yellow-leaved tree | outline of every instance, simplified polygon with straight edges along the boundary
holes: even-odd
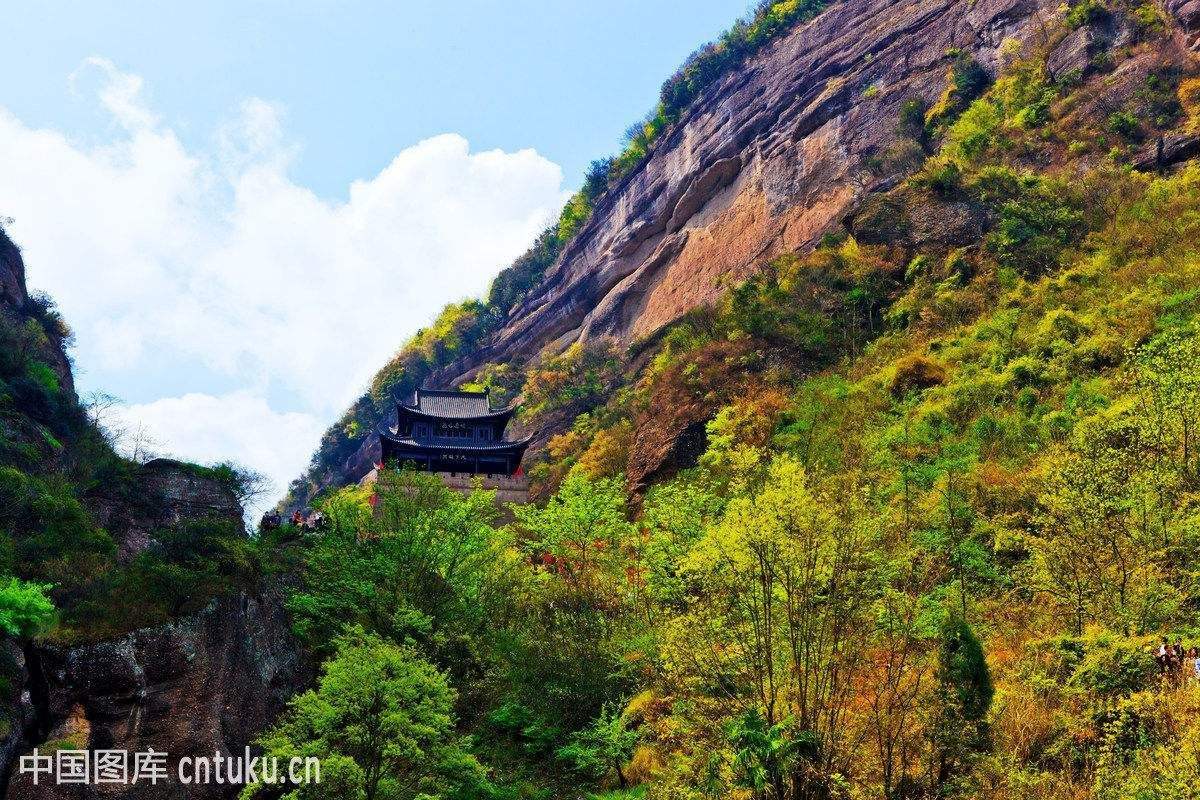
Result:
[[[819,485],[796,459],[782,454],[772,461],[760,486],[732,500],[721,518],[693,547],[682,563],[690,589],[688,608],[669,625],[665,649],[667,667],[682,682],[723,697],[742,715],[732,734],[735,780],[764,797],[797,798],[819,793],[845,766],[847,727],[843,724],[853,699],[853,672],[862,667],[856,651],[866,633],[872,597],[878,593],[874,564],[877,536],[856,485]],[[777,742],[764,751],[762,742]]]

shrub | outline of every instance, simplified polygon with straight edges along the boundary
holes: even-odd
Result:
[[[989,84],[991,77],[987,70],[966,51],[953,49],[947,53],[953,58],[947,73],[947,86],[938,101],[926,114],[926,124],[943,124],[953,121],[971,102],[982,94]]]
[[[1111,132],[1129,139],[1136,139],[1139,135],[1139,125],[1137,119],[1131,112],[1122,110],[1114,112],[1107,117],[1106,128]]]
[[[1195,129],[1200,125],[1200,78],[1193,77],[1181,81],[1177,89],[1177,96],[1182,109],[1186,116],[1190,128]]]
[[[26,377],[39,387],[46,396],[51,397],[57,394],[60,388],[58,376],[50,366],[40,361],[33,361],[26,365]]]
[[[1045,373],[1046,365],[1038,359],[1028,356],[1024,356],[1014,360],[1008,365],[1007,374],[1013,385],[1019,388],[1042,386],[1046,379]]]
[[[1066,23],[1073,28],[1079,28],[1091,22],[1099,20],[1109,13],[1107,8],[1102,0],[1080,0],[1071,5],[1066,16]]]
[[[560,355],[547,358],[539,365],[528,370],[523,391],[525,402],[521,414],[529,417],[570,406],[581,414],[596,405],[610,388],[618,373],[618,362],[613,352],[606,347],[575,343]]]
[[[11,577],[6,580],[0,580],[0,632],[13,637],[31,637],[47,631],[55,620],[55,606],[46,594],[52,587],[48,584],[27,583]]]
[[[999,223],[987,239],[987,245],[997,256],[1002,266],[1011,268],[1026,276],[1042,274],[1056,266],[1061,252],[1083,235],[1086,229],[1081,202],[1062,185],[1042,179],[1023,177],[1012,188],[1016,193],[1001,204]],[[1007,192],[996,191],[1000,196]]]
[[[570,198],[561,212],[556,229],[556,236],[559,242],[566,242],[570,240],[586,220],[591,216],[591,205],[585,193],[581,190]]]
[[[1150,685],[1155,671],[1155,663],[1151,654],[1134,641],[1108,636],[1101,636],[1086,642],[1083,656],[1070,679],[1068,684],[1089,692],[1106,697],[1126,696],[1144,689]]]
[[[507,268],[501,271],[492,282],[488,295],[487,305],[492,308],[502,317],[506,316],[512,309],[541,279],[545,271],[555,261],[561,246],[561,242],[557,235],[558,226],[556,225],[540,234],[528,251],[517,259]]]
[[[947,371],[945,366],[927,357],[920,355],[910,355],[898,361],[889,388],[890,393],[898,400],[911,392],[918,391],[944,384],[947,378]]]
[[[912,183],[916,186],[927,189],[938,196],[949,197],[956,195],[962,189],[962,171],[957,162],[953,161],[933,161],[928,164],[924,170],[913,178]]]
[[[1143,37],[1162,32],[1166,27],[1166,22],[1156,4],[1152,1],[1139,4],[1133,11],[1133,17],[1138,29],[1139,35]]]

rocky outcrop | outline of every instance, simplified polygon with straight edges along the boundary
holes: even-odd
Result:
[[[862,197],[890,179],[870,167],[870,161],[894,143],[901,104],[914,97],[932,104],[944,89],[951,48],[961,48],[994,72],[1002,41],[1037,36],[1060,4],[1049,0],[852,0],[836,5],[780,40],[706,91],[656,145],[645,163],[601,199],[591,219],[566,249],[536,292],[517,309],[495,343],[475,361],[519,361],[534,355],[550,343],[562,348],[574,341],[608,337],[624,344],[646,337],[696,306],[712,302],[729,283],[744,278],[775,253],[808,247],[855,208]]]
[[[58,785],[21,774],[19,757],[37,746],[43,753],[61,749],[114,749],[133,753],[153,749],[176,757],[240,753],[274,719],[289,698],[308,684],[314,671],[291,633],[282,587],[272,586],[220,596],[201,611],[158,627],[136,630],[119,638],[70,647],[38,642],[19,647],[9,641],[0,642],[0,793],[8,798],[134,798],[235,798],[241,788],[227,784],[183,789],[176,783],[132,787],[120,784]],[[97,486],[82,498],[94,518],[117,542],[119,559],[125,561],[155,543],[155,532],[193,520],[223,520],[240,531],[243,511],[230,481],[214,470],[167,459],[157,459],[134,468],[111,485]],[[76,426],[64,428],[62,447],[68,450],[84,422],[76,402],[69,361],[64,351],[65,328],[46,299],[28,295],[21,253],[0,230],[0,322],[19,332],[35,324],[47,335],[32,335],[37,357],[53,366],[67,395],[56,399],[73,407]],[[50,473],[57,467],[51,458],[35,467]],[[23,410],[18,406],[5,421],[20,420]]]
[[[0,304],[7,305],[12,308],[20,308],[24,306],[27,298],[24,264],[19,250],[4,232],[0,229]]]
[[[1175,73],[1200,38],[1200,0],[1161,0],[1167,33],[1121,6],[1098,10],[1073,28],[1065,24],[1063,2],[1049,0],[841,0],[811,21],[787,32],[703,91],[681,117],[659,137],[642,163],[597,199],[594,212],[490,342],[426,379],[427,386],[452,386],[471,379],[484,364],[523,365],[545,353],[558,353],[578,342],[611,342],[619,351],[652,340],[656,333],[691,310],[713,302],[776,255],[811,248],[824,233],[847,226],[861,242],[940,251],[977,244],[994,222],[980,209],[951,198],[933,198],[914,207],[899,190],[937,142],[900,141],[898,130],[903,105],[913,99],[933,107],[945,92],[952,63],[964,53],[994,76],[1010,53],[1045,54],[1050,78],[1074,89],[1070,103],[1055,109],[1060,130],[1080,130],[1083,142],[1051,142],[1027,155],[1027,167],[1039,171],[1065,159],[1064,150],[1079,143],[1088,154],[1076,160],[1081,168],[1095,166],[1112,148],[1099,142],[1114,111],[1145,115],[1150,72]],[[379,460],[377,438],[365,436],[356,452],[320,472],[313,489],[356,481]],[[1132,160],[1137,168],[1162,167],[1190,157],[1196,147],[1189,135],[1152,143]],[[545,418],[532,433],[534,452],[562,427]],[[661,454],[670,443],[661,442],[646,451]]]
[[[11,324],[22,326],[33,319],[38,320],[45,331],[47,339],[46,345],[39,348],[38,355],[54,369],[61,387],[74,399],[75,395],[73,375],[70,363],[65,351],[65,330],[44,297],[36,294],[32,298],[27,289],[24,263],[20,250],[0,226],[0,318]]]
[[[136,498],[122,497],[113,502],[97,499],[93,509],[102,525],[113,535],[118,545],[118,558],[124,563],[151,545],[156,530],[175,526],[186,520],[226,520],[236,525],[242,525],[243,510],[231,486],[217,479],[205,469],[167,458],[156,458],[142,465],[135,478],[140,489]]]
[[[1188,48],[1194,51],[1200,49],[1200,0],[1164,0],[1163,6],[1167,12],[1179,22],[1179,37]]]
[[[5,786],[11,769],[15,767],[19,755],[23,752],[28,735],[44,735],[44,730],[38,731],[39,709],[35,705],[33,695],[27,679],[28,673],[26,653],[15,641],[5,641],[0,644],[0,672],[6,680],[6,689],[2,698],[3,704],[0,708],[0,782],[0,789]]]
[[[292,635],[282,585],[272,584],[219,597],[202,610],[160,626],[132,631],[120,638],[68,647],[43,642],[1,652],[12,690],[4,711],[10,726],[0,741],[0,775],[8,778],[7,798],[80,800],[99,797],[172,798],[184,795],[178,781],[135,787],[119,784],[56,785],[20,772],[19,756],[37,748],[43,753],[61,749],[114,749],[131,753],[153,750],[168,753],[168,772],[174,776],[178,757],[240,754],[272,722],[290,697],[310,682],[314,668]],[[240,528],[243,512],[231,487],[203,468],[159,458],[140,467],[133,477],[138,491],[112,500],[97,501],[92,511],[117,539],[120,559],[126,560],[155,543],[154,531],[192,520],[225,519]],[[214,785],[186,788],[188,798],[236,798],[240,786]]]
[[[34,739],[43,752],[57,747],[124,750],[131,753],[151,750],[168,753],[168,773],[174,777],[179,756],[237,755],[272,721],[292,695],[307,684],[313,673],[291,636],[281,591],[275,589],[259,593],[243,593],[218,599],[201,612],[160,627],[135,631],[119,639],[74,648],[40,647],[29,669],[27,696],[40,691],[46,700],[40,715],[41,734]],[[43,779],[36,785],[13,764],[7,797],[36,799],[120,797],[131,798],[235,798],[240,787],[226,785],[190,786],[185,789],[174,779],[156,785],[99,784],[88,786],[55,785]]]
[[[855,213],[863,199],[898,182],[924,158],[901,160],[881,171],[878,162],[896,142],[901,105],[913,98],[932,105],[944,90],[956,47],[995,73],[1004,40],[1030,41],[1046,35],[1045,23],[1061,12],[1059,0],[845,0],[786,34],[708,88],[656,143],[643,163],[600,198],[592,215],[528,298],[509,315],[508,323],[489,344],[428,379],[429,386],[457,385],[486,363],[523,363],[545,351],[559,352],[577,341],[611,340],[620,347],[644,340],[692,309],[715,301],[727,287],[751,275],[776,254],[807,248]],[[948,207],[954,222],[948,229],[936,214],[912,220],[916,236],[977,240],[981,221],[965,209]],[[327,485],[358,480],[379,459],[376,437],[366,436],[359,450],[323,478]],[[535,449],[553,430],[533,432]]]

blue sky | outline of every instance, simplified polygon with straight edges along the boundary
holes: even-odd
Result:
[[[447,302],[481,294],[494,273],[519,253],[557,211],[590,160],[619,150],[623,130],[653,107],[661,81],[694,49],[746,11],[745,1],[575,4],[519,1],[506,3],[218,2],[35,3],[5,10],[6,44],[0,53],[0,214],[25,254],[31,287],[51,292],[78,334],[74,355],[81,392],[105,391],[121,399],[108,422],[127,439],[149,438],[158,452],[204,462],[232,459],[268,474],[279,492],[303,469],[320,436],[395,349]]]
[[[350,180],[375,174],[403,146],[443,132],[459,132],[477,149],[533,149],[560,165],[573,183],[591,159],[616,149],[624,129],[652,107],[661,81],[697,46],[715,36],[748,8],[748,0],[561,2],[274,2],[46,2],[11,4],[5,10],[6,44],[0,51],[0,68],[8,78],[0,89],[0,102],[28,125],[66,130],[77,136],[102,136],[106,121],[67,89],[67,78],[87,56],[100,56],[145,79],[149,102],[180,135],[185,144],[196,146],[247,96],[266,98],[287,108],[287,128],[304,149],[292,172],[296,180],[325,197],[343,197]]]

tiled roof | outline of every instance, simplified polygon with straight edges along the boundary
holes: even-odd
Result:
[[[474,443],[466,441],[443,438],[433,438],[417,441],[409,437],[401,437],[393,435],[385,435],[386,438],[398,444],[416,448],[448,450],[483,451],[499,451],[523,448],[528,445],[530,439],[484,443]]]
[[[468,418],[482,416],[491,413],[490,403],[486,393],[478,393],[432,390],[417,390],[415,407],[420,413],[447,418]]]

